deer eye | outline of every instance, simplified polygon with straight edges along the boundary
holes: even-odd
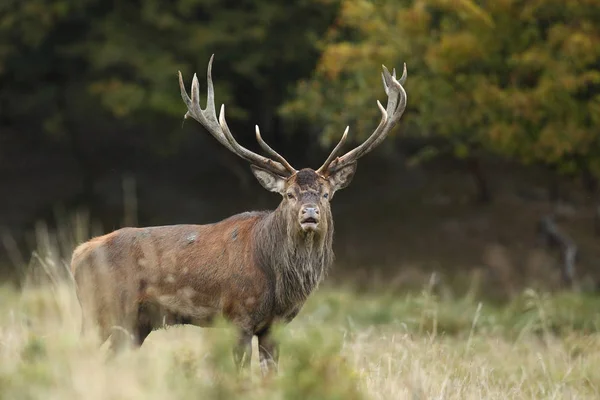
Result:
[[[295,197],[293,193],[289,192],[287,194],[287,198],[290,199],[294,199]]]
[[[329,194],[328,193],[324,193],[323,196],[323,198],[327,199],[329,196]]]

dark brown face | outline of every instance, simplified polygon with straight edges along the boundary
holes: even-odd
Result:
[[[325,232],[331,219],[330,201],[336,191],[345,187],[350,183],[356,169],[355,163],[341,169],[331,176],[321,176],[311,169],[303,169],[286,178],[282,177],[260,168],[252,166],[252,171],[262,185],[268,190],[279,193],[284,197],[280,206],[286,213],[289,222],[304,232]]]
[[[310,169],[302,169],[286,181],[286,189],[283,201],[284,207],[289,210],[290,217],[296,218],[301,229],[305,232],[317,232],[322,228],[326,226],[330,213],[329,199],[330,193],[330,185],[327,179],[321,177],[314,171]]]

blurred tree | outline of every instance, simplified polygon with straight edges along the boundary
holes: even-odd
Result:
[[[180,128],[184,110],[177,82],[177,71],[181,70],[189,86],[194,71],[204,77],[210,53],[216,53],[213,73],[218,102],[227,102],[230,126],[243,125],[246,129],[234,130],[242,142],[253,140],[251,124],[259,123],[266,138],[280,140],[277,109],[297,79],[310,73],[319,55],[315,40],[326,30],[335,15],[337,0],[302,0],[290,3],[261,0],[226,1],[200,0],[104,2],[97,0],[6,0],[0,6],[0,124],[15,131],[32,146],[54,143],[59,146],[68,146],[82,170],[86,197],[91,197],[93,183],[102,172],[118,159],[128,159],[133,152],[144,151],[161,156],[174,156],[180,149],[179,144],[186,131]],[[217,144],[199,151],[224,152]],[[232,166],[231,156],[223,165]],[[301,156],[304,147],[296,146]]]
[[[67,51],[69,46],[76,40],[82,40],[88,29],[90,14],[89,8],[94,5],[94,0],[49,2],[42,0],[21,1],[9,0],[0,4],[0,121],[3,136],[13,135],[12,151],[22,151],[25,155],[29,149],[38,149],[61,143],[83,150],[72,152],[80,165],[83,178],[83,197],[90,193],[95,171],[86,152],[80,144],[78,132],[73,131],[76,118],[95,124],[95,105],[85,89],[86,61]],[[20,142],[22,146],[15,146],[13,142]],[[88,111],[80,113],[87,105]],[[81,133],[90,134],[90,130]]]
[[[94,27],[83,49],[91,61],[93,71],[101,76],[92,85],[93,92],[99,94],[104,105],[118,116],[142,113],[145,120],[156,120],[166,116],[180,119],[182,115],[181,101],[177,86],[173,81],[177,70],[181,69],[188,86],[195,71],[203,78],[211,52],[216,54],[213,76],[215,81],[218,104],[226,101],[229,118],[234,126],[237,122],[243,122],[246,129],[236,129],[236,135],[254,145],[254,130],[250,127],[257,122],[268,138],[280,132],[277,109],[285,99],[289,89],[299,78],[307,76],[314,67],[319,54],[316,45],[317,38],[327,29],[335,14],[337,2],[330,0],[305,0],[288,3],[269,1],[245,1],[184,0],[168,3],[156,0],[133,2],[113,7]],[[274,145],[281,145],[285,135],[276,135]],[[180,131],[179,127],[169,122],[170,130]],[[201,78],[203,90],[206,82]]]
[[[339,136],[343,126],[350,124],[357,133],[353,138],[362,140],[379,120],[375,99],[384,96],[377,72],[381,63],[399,67],[406,61],[409,74],[407,89],[409,100],[407,114],[403,121],[404,130],[444,139],[434,149],[427,147],[421,155],[429,156],[449,151],[455,156],[466,160],[478,183],[480,200],[490,200],[490,194],[480,166],[479,154],[492,152],[516,158],[525,163],[542,163],[567,173],[585,173],[596,178],[600,177],[600,137],[597,128],[600,117],[600,2],[593,0],[570,2],[555,0],[505,0],[477,2],[469,0],[343,0],[339,14],[322,44],[323,54],[312,78],[298,83],[296,98],[280,110],[289,119],[301,117],[326,126],[321,140],[326,143]]]

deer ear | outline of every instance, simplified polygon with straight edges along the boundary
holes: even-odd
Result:
[[[344,188],[348,186],[351,182],[354,176],[357,167],[357,163],[353,162],[336,171],[328,177],[329,182],[331,186],[332,195],[336,191]]]
[[[280,176],[271,172],[253,165],[251,165],[251,169],[254,175],[264,188],[270,191],[282,194],[285,190],[285,186],[286,178]]]

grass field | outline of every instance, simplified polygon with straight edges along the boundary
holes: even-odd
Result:
[[[480,303],[471,295],[437,295],[427,288],[413,293],[387,293],[380,290],[356,292],[349,287],[324,286],[313,296],[297,319],[279,332],[282,342],[280,374],[263,380],[257,365],[255,344],[252,370],[246,375],[236,375],[230,351],[234,333],[225,326],[214,329],[180,327],[154,332],[140,350],[127,352],[113,359],[106,359],[106,345],[99,347],[93,337],[79,337],[80,310],[69,281],[58,281],[51,285],[28,285],[18,291],[7,286],[0,289],[0,399],[196,399],[200,398],[297,399],[411,399],[599,398],[600,392],[600,299],[571,293],[542,294],[527,290],[506,304]]]
[[[235,371],[231,351],[236,333],[223,323],[217,328],[175,327],[152,333],[140,350],[126,352],[115,358],[107,358],[107,344],[100,345],[93,336],[80,337],[80,308],[65,265],[74,243],[80,242],[89,234],[83,227],[71,234],[50,235],[46,229],[38,229],[37,246],[19,289],[8,285],[0,286],[0,399],[87,399],[378,399],[571,399],[600,398],[600,299],[592,294],[527,289],[518,291],[507,301],[479,301],[491,290],[474,279],[460,289],[450,287],[434,279],[409,291],[383,281],[360,285],[340,284],[332,277],[312,296],[298,317],[290,324],[277,332],[281,342],[280,373],[263,379],[258,366],[255,341],[252,370],[240,375]]]

